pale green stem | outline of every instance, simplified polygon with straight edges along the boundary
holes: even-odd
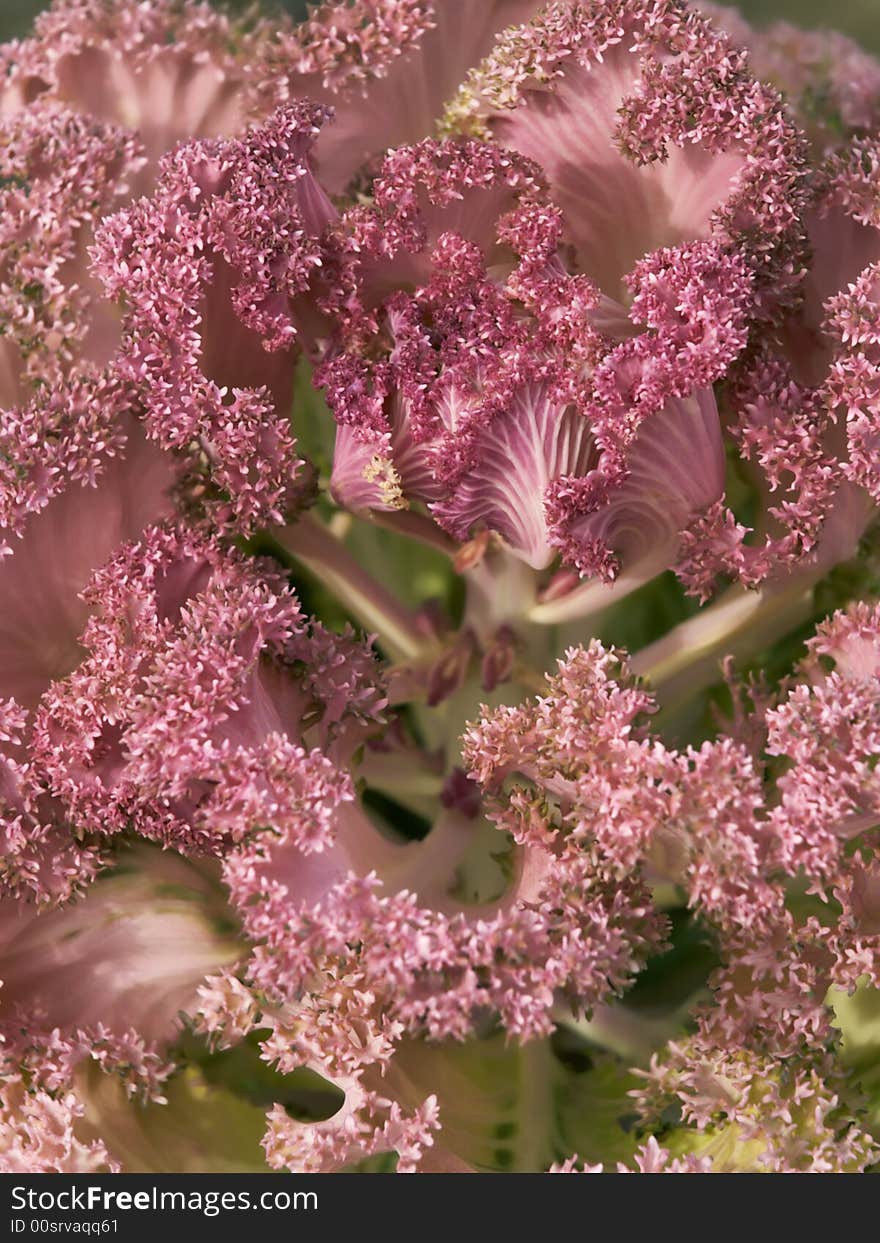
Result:
[[[691,694],[718,679],[722,657],[730,655],[740,660],[756,654],[809,617],[813,607],[812,582],[801,579],[789,586],[755,591],[734,587],[694,617],[676,626],[660,639],[637,652],[631,662],[633,672],[647,679],[665,704]]]
[[[402,536],[412,539],[453,559],[460,546],[453,541],[426,515],[413,510],[396,510],[391,512],[376,511],[371,514],[371,521],[381,527]]]
[[[531,615],[535,602],[538,576],[531,567],[502,547],[490,547],[481,562],[465,572],[466,597],[464,625],[470,627],[483,642],[490,642],[501,626],[509,626],[516,636],[519,648],[519,657],[514,678],[519,682],[519,672],[524,672],[526,689],[535,689],[528,670],[535,670],[538,674],[555,667],[556,636],[551,626],[532,624]],[[543,679],[539,677],[540,688],[545,689]]]
[[[534,604],[527,613],[528,620],[536,625],[549,626],[595,618],[646,584],[657,572],[656,568],[644,569],[637,565],[629,572],[624,572],[614,582],[609,584],[594,580],[583,583],[559,598]]]
[[[393,660],[412,661],[423,655],[432,642],[419,627],[415,613],[406,607],[358,563],[340,539],[311,514],[306,514],[297,522],[274,533],[279,543],[326,587],[365,629],[376,633]]]
[[[407,755],[405,762],[401,762],[401,755],[395,750],[387,752],[366,750],[358,770],[369,786],[390,795],[418,813],[433,819],[439,812],[444,773],[431,757],[420,751]]]
[[[536,573],[520,559],[501,548],[489,548],[480,562],[464,573],[467,592],[464,623],[470,626],[481,639],[487,639],[502,625],[508,624],[518,631],[522,631],[524,621],[534,603],[536,587]]]
[[[691,998],[687,1003],[658,1018],[646,1016],[619,1003],[595,1007],[592,1019],[578,1018],[565,1008],[557,1007],[553,1012],[554,1022],[581,1036],[589,1042],[614,1054],[629,1066],[647,1065],[653,1053],[678,1033],[693,1003]]]
[[[481,687],[478,655],[462,684],[440,704],[429,708],[419,704],[414,705],[421,729],[429,747],[444,750],[448,761],[459,754],[460,739],[466,724],[479,718],[484,706],[490,710],[502,704],[516,705],[527,694],[546,691],[543,670],[554,667],[554,633],[552,628],[531,625],[527,619],[528,610],[534,602],[537,578],[534,570],[501,546],[491,546],[478,563],[463,573],[466,595],[462,627],[475,635],[484,651],[498,640],[499,631],[506,627],[512,631],[517,649],[512,676],[488,692]]]
[[[518,1113],[524,1124],[520,1126],[512,1142],[514,1157],[510,1172],[532,1172],[546,1167],[548,1155],[548,1137],[552,1135],[555,1105],[553,1088],[554,1066],[553,1055],[548,1040],[533,1040],[522,1046],[517,1062],[519,1080]]]

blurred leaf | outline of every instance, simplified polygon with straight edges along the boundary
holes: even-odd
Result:
[[[273,1070],[260,1055],[260,1043],[269,1034],[265,1030],[251,1033],[238,1044],[226,1049],[211,1049],[205,1039],[190,1032],[184,1033],[177,1042],[174,1051],[175,1058],[198,1068],[205,1082],[212,1087],[222,1089],[266,1110],[274,1104],[281,1104],[291,1116],[304,1121],[322,1120],[333,1116],[343,1104],[344,1095],[340,1089],[305,1067],[285,1075]]]
[[[763,26],[777,20],[787,20],[802,28],[813,28],[833,29],[849,35],[871,50],[880,51],[880,25],[877,0],[848,0],[845,4],[829,5],[826,0],[742,0],[737,6],[744,15],[758,26]]]
[[[866,1122],[874,1137],[880,1137],[880,990],[864,985],[858,988],[852,996],[833,990],[828,999],[835,1013],[835,1026],[840,1028],[842,1040],[841,1053],[843,1062],[852,1072],[854,1082],[858,1084],[867,1097],[868,1110]]]
[[[576,1059],[561,1060],[549,1039],[517,1046],[499,1034],[475,1042],[439,1044],[409,1042],[403,1046],[394,1063],[408,1079],[414,1103],[429,1092],[437,1093],[443,1129],[438,1143],[463,1160],[484,1172],[535,1172],[574,1154],[591,1163],[629,1160],[639,1140],[630,1131],[632,1109],[627,1093],[638,1081],[614,1059],[599,1053],[581,1058],[581,1069],[572,1068]]]
[[[93,1069],[89,1076],[88,1085],[82,1092],[87,1104],[86,1117],[77,1127],[83,1138],[100,1138],[127,1173],[224,1173],[269,1172],[260,1142],[266,1130],[265,1110],[226,1088],[209,1084],[198,1067],[190,1066],[173,1075],[165,1087],[166,1104],[144,1103],[128,1098],[120,1078]]]

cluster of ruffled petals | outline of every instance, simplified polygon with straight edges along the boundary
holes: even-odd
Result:
[[[813,203],[805,218],[813,254],[804,280],[801,306],[784,318],[777,341],[766,340],[738,361],[728,387],[729,431],[739,453],[756,474],[762,510],[760,524],[748,525],[738,520],[726,498],[720,498],[691,524],[682,537],[681,577],[694,593],[706,598],[721,575],[750,587],[802,570],[816,578],[836,562],[853,556],[878,498],[874,447],[876,439],[876,311],[874,292],[880,246],[876,192],[876,152],[873,138],[859,137],[828,156],[819,169]]]
[[[755,284],[744,260],[711,240],[660,252],[641,263],[628,281],[634,297],[628,312],[583,275],[569,274],[559,258],[565,220],[549,200],[537,166],[492,144],[468,140],[422,143],[388,157],[373,187],[372,203],[346,213],[331,247],[339,273],[330,305],[343,326],[344,350],[332,350],[317,374],[338,424],[332,487],[337,501],[356,511],[427,505],[436,522],[461,543],[489,530],[531,567],[545,569],[558,555],[583,574],[613,577],[622,564],[645,578],[675,562],[679,532],[723,492],[723,446],[712,386],[745,346]],[[412,295],[398,286],[415,283]]]
[[[318,236],[334,212],[309,170],[308,150],[326,114],[322,108],[301,101],[282,110],[243,138],[193,144],[165,158],[156,192],[104,223],[94,252],[95,266],[111,299],[124,301],[122,339],[114,366],[140,400],[148,434],[168,451],[187,455],[190,477],[187,499],[211,512],[215,522],[245,528],[281,520],[295,506],[304,485],[289,422],[297,332],[293,306],[322,263]]]
[[[260,1057],[285,1075],[306,1068],[345,1096],[340,1107],[325,1121],[302,1121],[277,1104],[267,1113],[267,1128],[262,1144],[270,1167],[305,1172],[331,1172],[375,1156],[396,1154],[398,1172],[412,1172],[432,1145],[439,1123],[436,1098],[432,1096],[413,1102],[389,1066],[403,1027],[381,1010],[380,999],[366,987],[363,975],[340,976],[331,971],[312,978],[309,990],[295,1000],[274,1007],[233,973],[228,971],[208,978],[199,990],[199,1004],[194,1017],[196,1028],[221,1047],[233,1046],[250,1032],[261,1032]]]
[[[564,850],[546,809],[523,798],[499,828],[516,832],[516,847],[498,897],[470,907],[455,892],[456,871],[472,832],[464,815],[450,811],[424,843],[385,843],[358,807],[342,808],[331,847],[312,860],[272,833],[258,834],[225,859],[225,876],[254,950],[246,968],[249,980],[274,1007],[291,1008],[321,1048],[327,1044],[326,1020],[319,1035],[312,1029],[329,1009],[336,1012],[334,1041],[350,1024],[338,1012],[342,996],[347,1014],[357,1019],[360,1050],[375,1049],[369,1060],[384,1060],[394,1031],[437,1038],[465,1039],[488,1017],[495,1015],[510,1033],[525,1039],[552,1031],[551,1011],[556,994],[565,994],[582,1007],[620,989],[662,939],[665,924],[648,909],[646,893],[623,882],[588,851]],[[323,1000],[316,1011],[300,999],[310,992]],[[336,1049],[331,1060],[352,1071]]]
[[[3,1151],[0,1167],[3,1173],[108,1173],[118,1169],[100,1139],[80,1139],[76,1132],[77,1123],[84,1113],[84,1106],[72,1092],[53,1094],[26,1081],[12,1063],[3,1067],[0,1091],[0,1133]]]
[[[571,407],[561,376],[554,382],[552,339],[568,332],[574,363],[597,347],[599,338],[586,317],[596,295],[577,281],[580,305],[566,308],[555,287],[565,280],[564,273],[540,272],[552,263],[558,239],[558,217],[539,202],[540,174],[535,167],[488,144],[425,142],[389,155],[374,186],[372,205],[345,214],[336,247],[341,277],[334,295],[344,319],[347,348],[331,354],[318,375],[339,425],[333,475],[334,496],[351,508],[388,510],[427,502],[438,522],[461,541],[483,526],[497,531],[524,560],[539,567],[553,558],[542,506],[547,480],[560,470],[586,469],[590,457],[589,428]],[[493,251],[530,246],[522,263],[512,254],[506,286],[489,274]],[[523,319],[511,294],[514,287],[524,301],[531,293],[541,308],[535,322]],[[580,314],[580,324],[557,322],[566,309]],[[386,345],[379,358],[370,356],[377,331]],[[418,286],[412,295],[396,288],[411,279]]]
[[[818,567],[849,554],[865,522],[862,487],[869,487],[871,397],[859,403],[858,385],[870,386],[871,367],[858,352],[851,387],[849,447],[834,433],[835,377],[821,374],[823,302],[857,276],[872,255],[870,231],[843,239],[833,226],[842,211],[867,225],[864,199],[870,198],[871,162],[866,139],[835,157],[853,171],[845,176],[833,168],[819,197],[807,174],[806,151],[781,98],[749,75],[747,54],[702,16],[675,4],[552,4],[530,23],[502,35],[491,55],[472,74],[447,116],[449,131],[476,134],[537,162],[563,215],[562,234],[577,265],[607,297],[633,302],[609,320],[605,304],[591,316],[610,335],[613,348],[600,360],[580,407],[595,443],[587,471],[559,472],[544,498],[554,547],[580,574],[608,579],[639,565],[643,577],[674,564],[688,589],[705,598],[723,576],[754,586],[799,564]],[[728,380],[726,427],[734,451],[758,478],[760,521],[746,526],[724,493],[722,440],[703,388]],[[671,417],[668,402],[699,403],[703,418]],[[778,335],[767,323],[783,324],[784,353],[767,344]],[[381,475],[396,500],[398,478]]]
[[[857,941],[862,928],[869,949],[876,935],[876,917],[872,910],[875,837],[880,790],[873,770],[880,742],[880,615],[875,605],[860,604],[820,625],[801,670],[803,680],[793,687],[784,701],[767,713],[767,754],[789,760],[792,767],[778,778],[779,803],[771,812],[787,845],[787,865],[793,873],[799,867],[821,891],[830,884],[844,911],[840,922],[848,924],[851,936]],[[873,954],[859,954],[865,973],[874,976]],[[842,844],[857,840],[860,848],[843,858]]]
[[[148,185],[155,171],[155,160],[182,139],[230,134],[241,128],[246,115],[242,103],[244,81],[253,53],[244,22],[239,25],[202,0],[58,0],[36,18],[32,37],[2,46],[3,86],[0,109],[6,115],[29,112],[36,102],[138,132],[149,160],[139,184]]]
[[[358,4],[330,3],[318,8],[304,21],[286,25],[277,30],[275,43],[263,51],[264,58],[254,76],[257,89],[271,94],[273,103],[286,102],[293,94],[315,95],[315,88],[343,95],[354,83],[362,88],[369,82],[386,76],[397,58],[406,55],[434,25],[431,0],[362,0]]]
[[[804,147],[778,95],[749,76],[745,55],[701,16],[674,5],[642,5],[560,4],[499,37],[495,50],[472,74],[446,119],[453,141],[403,146],[388,156],[369,185],[369,203],[345,212],[330,248],[331,291],[321,302],[342,331],[317,375],[338,423],[332,490],[338,502],[358,512],[427,506],[436,522],[461,543],[489,530],[536,570],[561,559],[583,577],[638,583],[673,565],[693,592],[706,596],[722,574],[754,586],[778,568],[811,557],[841,492],[840,447],[829,444],[827,402],[799,391],[780,359],[763,360],[753,330],[794,314],[803,283],[808,186]],[[735,451],[763,472],[767,524],[774,532],[760,548],[725,500],[724,439],[711,389],[743,357],[733,400],[742,417],[731,425]],[[595,140],[594,160],[582,156],[585,133]]]
[[[317,154],[322,182],[335,195],[366,181],[385,152],[432,135],[445,105],[467,75],[491,49],[499,31],[527,20],[540,8],[540,0],[421,0],[326,0],[301,23],[267,22],[249,77],[251,104],[263,113],[302,95],[332,106],[335,118],[333,131],[319,140]]]
[[[70,482],[92,482],[109,455],[120,452],[120,422],[138,403],[118,368],[111,367],[120,339],[120,319],[91,267],[89,250],[100,221],[154,182],[159,157],[182,138],[235,132],[245,124],[241,108],[243,68],[247,58],[243,32],[205,3],[161,0],[145,4],[130,0],[58,0],[37,21],[34,37],[4,45],[0,121],[3,180],[0,285],[4,326],[0,390],[0,437],[3,465],[0,475],[0,524],[6,534],[19,532],[25,519]]]
[[[875,759],[880,739],[878,709],[880,621],[875,607],[861,604],[821,625],[793,685],[760,711],[764,736],[754,749],[722,736],[694,751],[675,752],[650,737],[641,718],[652,705],[646,693],[627,683],[617,656],[598,647],[569,654],[547,696],[523,707],[499,709],[469,731],[464,750],[475,776],[500,788],[498,815],[507,827],[526,790],[537,790],[545,805],[551,801],[574,839],[603,853],[620,876],[677,884],[714,934],[722,963],[708,980],[711,999],[697,1009],[697,1033],[672,1043],[655,1058],[638,1098],[643,1124],[651,1130],[671,1103],[681,1109],[683,1121],[701,1136],[694,1153],[712,1160],[713,1167],[827,1171],[863,1168],[876,1158],[876,1145],[859,1121],[860,1092],[837,1061],[838,1034],[827,994],[877,984],[878,938]],[[792,885],[807,888],[819,914],[792,906]]]
[[[221,854],[234,897],[248,903],[249,873],[272,852],[293,875],[297,897],[326,893],[332,910],[334,884],[354,861],[332,848],[342,808],[355,796],[346,765],[352,751],[380,718],[384,698],[373,658],[360,640],[307,624],[280,570],[224,549],[212,540],[167,526],[150,528],[95,573],[76,610],[61,625],[84,625],[68,657],[75,669],[51,682],[33,671],[33,710],[9,702],[4,714],[7,896],[5,920],[11,946],[0,967],[15,1031],[27,1011],[34,1065],[54,1069],[50,1086],[31,1091],[24,1116],[17,1102],[15,1073],[9,1075],[10,1126],[28,1129],[36,1100],[50,1122],[65,1111],[70,1142],[64,1151],[39,1138],[46,1155],[24,1158],[49,1169],[78,1170],[94,1150],[94,1167],[119,1164],[103,1148],[79,1139],[95,1085],[85,1080],[67,1046],[100,1058],[101,1073],[129,1080],[140,1061],[120,1045],[148,1034],[166,1042],[177,1027],[179,1012],[197,1010],[204,977],[248,954],[235,937],[212,935],[157,888],[129,893],[123,876],[95,880],[74,903],[41,915],[18,902],[28,887],[45,903],[65,899],[115,860],[104,846],[109,836],[136,831],[180,852]],[[330,1127],[286,1124],[274,1113],[266,1150],[277,1165],[285,1154],[299,1168],[323,1168],[373,1152],[396,1151],[402,1169],[419,1154],[437,1125],[430,1101],[412,1111],[360,1081],[357,1065],[343,1059],[340,1001],[314,978],[300,1002],[303,1018],[276,1017],[276,1058],[286,1067],[315,1064],[345,1084],[348,1104],[335,1140]],[[354,987],[349,1051],[358,1043],[363,1064],[386,1061],[401,1026],[380,1019],[378,1045],[364,1043],[364,1012],[375,1013],[380,1002]],[[226,1034],[241,1038],[253,1029],[250,1010],[231,983],[222,1005]],[[356,858],[371,857],[365,831],[376,839],[375,859],[383,859],[382,841],[364,820],[353,825],[347,843]],[[296,1024],[324,1036],[323,1046],[296,1041]],[[235,913],[218,900],[216,918],[234,923]],[[170,864],[165,890],[186,884]],[[124,1018],[139,1034],[116,1030],[101,1032]],[[227,1031],[235,1001],[241,1014],[236,1028]],[[308,861],[323,853],[330,856],[324,869]],[[283,882],[275,871],[270,881],[277,897]]]
[[[164,1088],[174,1067],[167,1056],[168,1045],[180,1028],[180,1012],[197,1008],[198,987],[204,976],[234,962],[242,950],[228,924],[222,894],[216,881],[172,855],[134,849],[117,858],[117,868],[98,879],[76,900],[47,911],[6,895],[0,903],[0,1036],[3,1048],[0,1081],[4,1170],[79,1172],[120,1168],[120,1161],[95,1132],[88,1114],[95,1084],[117,1084],[123,1112],[166,1103]]]
[[[834,1039],[824,998],[830,985],[850,988],[869,970],[873,944],[870,909],[871,878],[844,856],[839,819],[857,834],[840,799],[854,783],[841,758],[828,769],[815,715],[799,730],[806,695],[821,705],[840,701],[849,722],[818,716],[857,771],[871,772],[860,720],[875,700],[878,619],[865,609],[822,629],[804,672],[813,676],[766,713],[767,751],[795,758],[811,805],[822,787],[827,798],[811,822],[792,805],[804,791],[783,772],[777,802],[766,808],[756,758],[744,745],[722,738],[697,750],[673,751],[647,731],[650,697],[630,681],[620,655],[595,645],[569,654],[543,698],[489,714],[465,735],[465,763],[486,794],[489,816],[514,842],[513,879],[496,912],[458,910],[417,862],[422,846],[383,844],[347,794],[323,801],[316,835],[314,805],[280,814],[277,790],[235,803],[240,817],[226,835],[223,872],[252,948],[249,959],[198,988],[197,1024],[226,1045],[263,1032],[263,1056],[285,1073],[307,1066],[343,1089],[346,1104],[325,1123],[298,1122],[278,1106],[270,1113],[266,1157],[279,1168],[328,1169],[394,1150],[403,1170],[423,1162],[437,1124],[435,1102],[414,1100],[395,1083],[393,1052],[403,1032],[464,1038],[480,1014],[495,1012],[509,1030],[524,1037],[546,1031],[548,1010],[560,998],[585,1009],[623,989],[646,956],[662,946],[665,920],[654,908],[650,888],[659,881],[678,885],[717,934],[724,958],[696,1036],[670,1047],[653,1068],[639,1106],[650,1121],[655,1100],[676,1098],[709,1146],[681,1169],[742,1162],[782,1169],[859,1169],[873,1157],[872,1143],[855,1124],[828,1051]],[[159,565],[104,576],[108,615],[97,614],[108,669],[88,668],[87,679],[109,678],[124,711],[126,696],[143,717],[119,732],[134,763],[128,810],[152,788],[138,767],[158,711],[167,761],[169,728],[190,714],[161,702],[184,652],[188,671],[200,665],[185,637],[190,622],[226,642],[216,602],[231,578],[241,590],[245,569],[235,557],[181,557],[181,537],[163,534],[146,541]],[[218,759],[230,734],[253,734],[254,677],[261,681],[260,728],[281,706],[320,725],[320,712],[303,710],[304,688],[281,693],[265,665],[291,663],[304,622],[279,591],[231,621],[236,643],[226,653],[238,691],[222,683],[182,727],[190,775],[196,739],[215,767],[197,780],[213,786],[201,805],[190,790],[192,825],[203,806],[223,805],[228,777]],[[799,924],[785,907],[785,877],[804,871],[827,884],[831,870],[844,913],[830,930],[811,918]],[[153,646],[152,668],[135,670],[136,690],[126,692],[125,630],[141,628],[134,651]],[[333,728],[324,754],[348,753],[353,740]],[[822,689],[839,676],[853,693],[822,698]],[[667,1156],[644,1150],[645,1169],[667,1168]],[[48,700],[47,723],[64,703],[64,683]],[[253,644],[264,645],[264,667],[254,675]],[[170,763],[168,806],[181,795]],[[821,659],[831,657],[841,672],[824,672]],[[216,610],[206,627],[205,600]]]
[[[374,1156],[397,1153],[397,1173],[414,1173],[438,1127],[436,1104],[431,1098],[415,1113],[405,1113],[397,1102],[355,1083],[347,1086],[345,1107],[327,1123],[299,1124],[290,1118],[282,1106],[275,1106],[269,1115],[269,1128],[264,1143],[268,1165],[274,1169],[291,1169],[305,1173],[331,1172]]]
[[[382,706],[378,690],[363,696],[357,680],[368,675],[368,658],[355,641],[314,630],[308,637],[298,603],[278,571],[223,550],[210,540],[159,527],[126,548],[97,573],[84,596],[92,611],[80,640],[87,656],[66,679],[55,682],[42,698],[35,721],[30,751],[53,796],[62,802],[70,818],[112,834],[130,828],[179,848],[219,851],[222,844],[240,840],[257,826],[272,825],[280,840],[308,850],[323,848],[336,806],[354,797],[346,773],[319,748],[302,745],[310,713],[328,741],[341,747],[344,730],[337,719],[322,720],[320,678],[297,678],[296,665],[318,649],[328,664],[351,648],[346,670],[352,695],[349,716],[367,719]],[[326,697],[335,701],[340,690],[330,682]]]
[[[485,917],[444,911],[423,904],[410,891],[382,894],[378,882],[356,877],[328,886],[322,902],[312,905],[295,900],[277,880],[270,890],[273,870],[249,867],[250,890],[243,887],[234,861],[230,884],[236,899],[250,898],[243,911],[249,936],[265,941],[256,951],[249,971],[264,992],[282,998],[316,977],[322,965],[361,972],[390,1015],[411,1031],[435,1037],[463,1038],[472,1032],[480,1016],[495,1013],[508,1030],[526,1039],[552,1030],[550,1012],[556,992],[569,992],[577,1005],[586,1005],[620,988],[662,939],[663,927],[634,890],[618,886],[588,854],[557,866],[551,853],[527,845],[522,877],[506,900],[495,903]],[[283,877],[282,860],[268,860]]]
[[[852,39],[834,30],[805,30],[784,21],[772,22],[757,29],[751,26],[737,9],[701,1],[698,7],[705,12],[737,43],[748,49],[752,72],[763,81],[771,82],[779,89],[798,124],[820,151],[841,145],[853,136],[876,128],[880,120],[880,66],[878,60]]]
[[[738,1051],[721,1048],[711,1040],[695,1037],[667,1051],[667,1061],[650,1069],[647,1086],[639,1093],[639,1107],[647,1126],[658,1124],[660,1114],[672,1101],[680,1105],[684,1122],[701,1132],[700,1147],[713,1172],[747,1169],[771,1172],[837,1173],[862,1171],[876,1160],[877,1144],[855,1119],[860,1104],[831,1057],[792,1058],[790,1064],[749,1050]]]
[[[547,695],[519,708],[500,708],[469,729],[463,746],[472,775],[491,790],[504,784],[496,812],[505,828],[514,833],[524,807],[553,806],[566,829],[570,851],[580,859],[591,853],[620,885],[647,885],[660,879],[687,888],[691,905],[720,929],[765,925],[778,910],[781,900],[765,879],[779,852],[773,831],[755,816],[761,804],[761,777],[745,747],[727,739],[679,752],[664,745],[646,731],[644,716],[654,710],[650,695],[632,684],[619,652],[607,651],[595,640],[588,649],[571,650],[550,682]],[[513,773],[529,784],[510,787]],[[644,888],[642,902],[650,902],[650,891]]]
[[[0,619],[0,693],[4,702],[0,756],[4,778],[0,785],[0,825],[4,843],[1,886],[49,902],[67,898],[92,876],[103,852],[90,824],[80,824],[72,834],[62,804],[54,797],[31,751],[34,711],[53,681],[72,673],[84,655],[79,638],[90,611],[81,594],[95,569],[116,551],[120,543],[139,536],[147,524],[168,514],[171,503],[168,493],[176,478],[171,464],[145,440],[129,416],[116,428],[119,450],[103,462],[95,479],[71,482],[29,517],[13,542],[12,554],[0,561],[0,590],[4,603]]]
[[[754,283],[744,261],[708,241],[672,249],[661,249],[638,264],[626,281],[633,296],[628,318],[645,330],[613,347],[596,365],[582,406],[600,454],[598,468],[585,476],[566,475],[555,480],[548,491],[547,509],[563,559],[584,574],[613,579],[621,569],[641,564],[644,576],[678,562],[679,536],[719,503],[724,491],[724,447],[712,383],[722,378],[746,344]]]
[[[633,1160],[634,1170],[622,1162],[618,1162],[614,1172],[619,1173],[639,1173],[648,1174],[667,1173],[671,1174],[688,1173],[711,1173],[711,1158],[699,1157],[689,1154],[683,1157],[672,1157],[668,1150],[660,1146],[655,1137],[651,1136],[637,1152]],[[581,1161],[575,1156],[553,1165],[548,1172],[556,1174],[565,1173],[599,1174],[605,1172],[603,1163],[589,1164]]]
[[[224,875],[253,951],[240,977],[221,976],[202,992],[199,1023],[227,1043],[249,1030],[271,1029],[262,1054],[286,1072],[304,1065],[342,1085],[388,1068],[395,1044],[404,1032],[436,1039],[464,1039],[493,1014],[509,1032],[524,1039],[550,1033],[552,1004],[563,995],[581,1009],[623,989],[646,957],[663,943],[665,920],[652,909],[649,890],[639,877],[630,882],[599,848],[592,848],[566,829],[545,799],[520,792],[498,809],[496,827],[512,835],[514,850],[500,897],[470,908],[454,892],[455,870],[468,839],[461,817],[451,813],[421,845],[384,842],[357,806],[344,802],[337,810],[330,838],[320,852],[277,828],[253,833],[224,856]],[[474,774],[492,785],[495,777],[488,770]]]
[[[858,1087],[838,1061],[839,1034],[829,1002],[829,988],[849,993],[878,982],[878,911],[875,760],[880,740],[878,708],[880,621],[876,607],[861,604],[821,625],[795,682],[762,716],[765,733],[761,748],[776,776],[773,792],[756,811],[775,847],[763,879],[786,901],[769,910],[758,926],[739,917],[721,929],[722,964],[710,978],[711,1001],[698,1010],[696,1034],[671,1044],[653,1063],[638,1099],[647,1125],[652,1125],[671,1100],[678,1101],[685,1123],[698,1129],[718,1169],[754,1162],[761,1169],[825,1171],[859,1169],[876,1159],[876,1145],[859,1121],[862,1104]],[[813,896],[815,914],[791,898],[791,882]]]
[[[0,309],[4,325],[0,354],[0,508],[1,548],[21,529],[28,515],[41,509],[68,481],[93,483],[103,461],[121,448],[120,420],[127,406],[124,386],[107,368],[117,329],[88,270],[87,247],[98,219],[125,200],[130,178],[142,163],[139,141],[115,127],[37,103],[26,112],[0,118],[0,174],[4,179],[0,195]]]
[[[740,522],[725,497],[708,506],[682,535],[677,572],[690,591],[705,601],[723,576],[751,588],[800,568],[820,573],[830,560],[845,559],[853,550],[868,518],[868,508],[856,490],[848,487],[824,392],[796,382],[785,358],[767,354],[753,359],[731,393],[731,402],[739,416],[729,429],[744,462],[751,466],[760,480],[762,538],[755,538],[755,527]]]
[[[28,714],[11,699],[0,706],[0,841],[2,845],[0,876],[3,891],[15,898],[29,898],[45,903],[66,899],[90,881],[103,864],[104,858],[100,843],[90,835],[77,838],[72,835],[62,807],[51,797],[27,757],[26,745]]]
[[[746,54],[700,14],[676,2],[567,3],[548,4],[531,24],[504,33],[483,63],[473,72],[446,116],[449,126],[495,139],[538,161],[546,172],[582,264],[605,292],[617,297],[620,281],[643,255],[661,246],[712,236],[727,244],[738,242],[753,265],[768,305],[789,295],[799,273],[802,210],[805,201],[804,154],[797,130],[786,117],[779,95],[748,74]]]

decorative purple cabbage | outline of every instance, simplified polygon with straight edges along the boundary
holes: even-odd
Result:
[[[199,0],[54,0],[27,39],[0,48],[0,1170],[16,1172],[337,1170],[599,1172],[864,1171],[880,1160],[880,660],[880,65],[849,40],[775,26],[757,35],[734,10],[664,0],[335,0],[296,20],[229,16]]]

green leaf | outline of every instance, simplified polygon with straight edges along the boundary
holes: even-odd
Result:
[[[431,1092],[437,1093],[442,1127],[437,1144],[482,1172],[540,1172],[556,1161],[576,1154],[589,1162],[629,1160],[638,1142],[631,1130],[632,1110],[627,1093],[638,1080],[615,1059],[600,1053],[566,1061],[558,1055],[552,1040],[533,1041],[523,1046],[507,1041],[500,1033],[464,1043],[433,1044],[410,1042],[402,1047],[395,1059],[394,1073],[405,1078],[407,1098],[415,1105]]]

